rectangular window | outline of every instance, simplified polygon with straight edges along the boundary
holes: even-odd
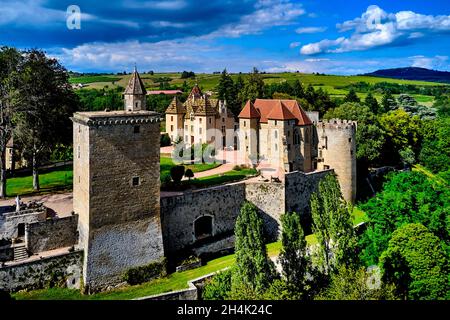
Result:
[[[202,118],[199,118],[199,122],[201,125],[202,122]]]
[[[171,121],[173,121],[173,116],[171,116]]]
[[[243,121],[243,126],[246,127],[246,121]]]
[[[140,131],[140,126],[134,126],[134,133],[139,133]]]
[[[275,120],[275,127],[277,124],[277,120]]]
[[[278,147],[276,143],[275,145],[275,151],[279,150],[278,149]]]
[[[202,134],[202,128],[199,128],[199,134]]]
[[[185,125],[185,130],[188,131],[188,125]]]
[[[134,186],[138,186],[140,183],[140,178],[138,177],[133,177],[132,180],[132,185]]]
[[[173,130],[173,125],[171,125],[171,127],[170,131],[173,132],[174,128]]]
[[[212,119],[210,117],[209,119],[209,123],[211,124],[212,123]]]
[[[192,124],[191,126],[191,132],[195,131],[194,130],[194,126]]]
[[[329,170],[330,168],[330,166],[328,165],[324,165],[324,170]]]
[[[77,153],[79,159],[80,157],[80,147],[78,144],[77,149]]]

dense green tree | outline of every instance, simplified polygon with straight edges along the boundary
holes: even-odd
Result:
[[[402,161],[405,167],[411,167],[416,161],[414,152],[410,146],[407,147],[399,151],[399,154]]]
[[[18,88],[18,94],[20,101],[14,117],[14,137],[23,149],[25,158],[32,164],[33,174],[33,190],[39,190],[39,180],[38,167],[51,154],[51,149],[59,143],[70,144],[72,140],[72,134],[70,117],[77,108],[77,100],[70,84],[67,70],[55,59],[47,57],[44,52],[33,49],[25,53],[25,58],[20,67],[20,84]]]
[[[426,227],[421,224],[406,224],[397,229],[392,235],[386,251],[380,256],[380,264],[383,271],[383,277],[386,282],[397,284],[397,293],[402,297],[414,300],[427,300],[446,299],[450,298],[449,275],[449,271],[448,256],[442,246],[440,239],[428,231]]]
[[[364,268],[353,269],[341,266],[335,274],[331,275],[331,280],[329,285],[317,297],[318,300],[396,300],[395,290],[395,286],[391,284],[385,285],[381,280],[381,275],[377,272],[369,272]]]
[[[304,96],[304,89],[302,83],[297,79],[296,79],[293,84],[292,94],[296,97],[299,98],[303,98]]]
[[[390,91],[386,91],[384,95],[383,95],[381,107],[382,107],[382,112],[386,112],[397,109],[397,103],[395,98],[391,93]]]
[[[226,101],[228,107],[231,111],[236,118],[241,110],[241,105],[238,99],[238,94],[236,90],[236,87],[231,76],[228,73],[226,69],[224,69],[219,80],[217,88],[218,98],[221,100]]]
[[[187,169],[185,172],[184,176],[188,178],[190,182],[191,178],[195,177],[194,176],[194,174],[192,170],[191,169]]]
[[[235,245],[236,267],[232,277],[232,291],[236,294],[243,291],[243,288],[260,293],[264,292],[270,285],[276,274],[275,268],[273,263],[268,257],[264,239],[263,221],[259,214],[255,205],[249,202],[245,202],[241,208],[240,213],[237,219],[235,229]]]
[[[376,98],[373,97],[372,93],[369,92],[364,101],[364,103],[369,109],[373,114],[378,114],[380,111],[380,107]]]
[[[350,209],[342,196],[340,187],[335,174],[329,174],[319,182],[318,191],[311,195],[311,212],[313,223],[313,231],[317,238],[318,244],[315,250],[313,263],[318,266],[318,269],[325,274],[330,274],[339,266],[343,265],[348,266],[353,266],[357,261],[357,242],[351,219]]]
[[[424,136],[422,146],[419,157],[420,162],[434,173],[450,170],[450,118],[446,117],[447,118],[441,118],[435,121],[430,122],[428,126],[422,130],[422,136]]]
[[[241,101],[253,100],[251,101],[253,101],[258,98],[264,98],[265,86],[263,79],[261,75],[258,70],[259,69],[254,68],[252,72],[249,75],[245,84],[244,88],[240,91],[241,97]]]
[[[399,152],[401,150],[411,147],[415,153],[418,153],[420,148],[420,130],[421,122],[419,116],[411,116],[401,108],[400,109],[383,114],[380,118],[380,124],[383,130],[386,134],[386,141],[384,153],[384,156],[391,159],[395,163],[400,159]]]
[[[286,213],[281,216],[282,233],[281,236],[282,247],[279,257],[279,261],[282,267],[283,276],[289,286],[298,296],[303,297],[307,294],[308,286],[306,277],[307,273],[311,273],[311,262],[309,257],[307,254],[307,245],[300,219],[300,214],[293,212],[291,213]]]
[[[420,223],[424,225],[437,236],[448,246],[450,242],[449,232],[450,228],[450,221],[448,218],[448,211],[450,207],[450,191],[447,186],[442,185],[435,183],[426,176],[420,173],[407,171],[398,173],[391,175],[389,180],[383,186],[384,189],[366,203],[359,206],[366,214],[368,218],[368,226],[362,237],[361,242],[363,248],[361,257],[368,266],[378,262],[380,255],[386,248],[394,230],[398,227],[406,223]]]
[[[442,95],[438,97],[434,100],[433,107],[434,108],[437,110],[437,114],[441,117],[450,117],[450,96],[448,95]]]
[[[12,117],[15,106],[18,101],[17,91],[19,74],[18,71],[19,65],[21,64],[22,56],[20,52],[14,48],[2,47],[0,49],[0,197],[3,198],[7,196],[6,191],[6,159],[7,145],[13,134]]]
[[[344,102],[351,102],[358,103],[360,102],[360,98],[357,95],[354,89],[352,87],[347,94],[344,99]]]

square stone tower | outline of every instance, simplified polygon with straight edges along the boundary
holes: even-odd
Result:
[[[148,264],[156,261],[164,256],[160,216],[160,170],[159,163],[160,149],[159,116],[153,112],[147,111],[128,112],[124,111],[86,112],[75,113],[73,117],[74,147],[74,175],[73,202],[74,210],[79,216],[79,243],[84,252],[84,265],[83,272],[84,284],[88,292],[94,292],[122,282],[122,276],[127,269]]]

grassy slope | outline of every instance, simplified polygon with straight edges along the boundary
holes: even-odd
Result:
[[[164,278],[158,279],[139,285],[133,286],[129,286],[119,289],[88,296],[80,294],[79,290],[73,290],[62,288],[55,288],[16,293],[12,296],[17,299],[42,300],[73,300],[86,299],[99,300],[130,299],[152,295],[187,288],[188,281],[226,268],[232,266],[235,262],[235,255],[232,254],[209,261],[203,266],[198,268],[177,273],[173,273]],[[281,249],[281,241],[267,244],[267,252],[270,257],[274,257],[278,255]],[[354,207],[354,225],[365,220],[365,214],[360,210]],[[314,234],[305,237],[309,245],[317,244],[317,240]]]
[[[265,74],[264,79],[267,84],[288,81],[300,80],[305,85],[313,85],[316,89],[320,87],[331,95],[336,97],[343,96],[347,93],[347,89],[339,89],[339,87],[347,86],[353,83],[362,82],[366,82],[372,84],[382,82],[405,84],[410,84],[427,86],[444,85],[444,84],[421,81],[404,80],[385,78],[362,76],[347,76],[325,75],[327,76],[299,73],[280,73],[276,74]],[[156,90],[159,89],[159,84],[153,80],[163,77],[168,77],[172,79],[170,85],[181,85],[186,80],[189,86],[193,86],[197,82],[205,90],[213,90],[217,85],[221,75],[203,74],[197,74],[197,79],[181,79],[179,73],[165,73],[152,75],[142,74],[141,76],[147,88]],[[99,89],[107,86],[111,88],[119,85],[123,87],[127,85],[130,75],[124,76],[113,76],[109,81],[105,81],[106,76],[93,77],[89,76],[76,78],[72,78],[71,81],[76,83],[84,81],[88,84],[87,88],[94,88]],[[430,106],[434,98],[430,96],[417,95],[413,95],[419,103]],[[382,94],[375,94],[376,98],[381,101]],[[366,94],[357,94],[364,100]],[[99,82],[92,82],[93,78],[98,78]],[[235,80],[238,75],[231,75]],[[243,74],[244,79],[247,75]],[[114,84],[111,82],[115,80]]]

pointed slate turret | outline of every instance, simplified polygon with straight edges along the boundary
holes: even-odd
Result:
[[[138,73],[136,68],[136,66],[132,75],[124,92],[125,104],[125,111],[138,111],[146,109],[146,91],[145,86]]]
[[[166,114],[185,114],[186,112],[186,110],[184,106],[178,98],[176,95],[172,100],[170,104],[166,110]]]

